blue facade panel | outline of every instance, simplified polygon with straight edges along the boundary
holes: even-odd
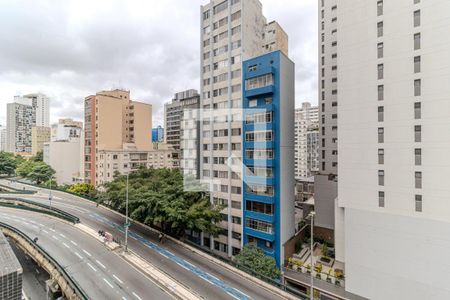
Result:
[[[244,175],[243,208],[243,239],[244,245],[251,242],[263,249],[266,254],[275,258],[278,267],[282,266],[281,255],[282,251],[280,225],[280,162],[280,113],[279,109],[281,104],[280,93],[280,52],[276,51],[247,60],[243,62],[243,107],[244,111],[243,132],[243,145],[244,163],[246,167],[272,168],[272,174],[271,178]],[[262,149],[273,150],[273,158],[264,160],[260,159],[248,159],[245,152],[250,149]],[[265,130],[272,130],[272,141],[246,141],[246,133],[250,133]],[[271,122],[266,122],[246,124],[246,117],[252,114],[260,113],[265,111],[272,112]],[[273,206],[271,216],[260,212],[247,210],[247,201],[258,202]],[[247,187],[254,184],[258,187],[270,187],[273,191],[273,196],[266,196],[249,192]],[[247,223],[247,218],[263,222],[256,225]],[[248,89],[248,79],[252,80],[252,89]],[[271,233],[264,229],[271,227]],[[258,81],[258,77],[263,79]]]

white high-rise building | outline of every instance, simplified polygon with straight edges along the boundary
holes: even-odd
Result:
[[[295,111],[295,179],[298,180],[304,179],[311,176],[318,171],[318,106],[313,106],[308,102],[303,102],[301,108],[297,108]]]
[[[338,40],[339,139],[338,184],[339,195],[336,213],[336,258],[345,261],[346,290],[370,299],[450,299],[448,255],[450,251],[450,206],[449,202],[450,136],[450,0],[376,0],[339,1]]]
[[[6,151],[6,140],[7,134],[6,127],[1,125],[0,126],[0,151]]]
[[[51,141],[61,141],[68,140],[72,138],[77,138],[81,136],[83,129],[83,123],[79,121],[75,121],[69,117],[64,119],[59,119],[58,123],[52,124],[51,129]]]
[[[232,155],[236,161],[242,159],[242,98],[242,61],[270,51],[280,50],[287,55],[288,37],[276,22],[267,23],[262,13],[262,4],[257,0],[213,0],[201,7],[201,67],[200,108],[204,111],[209,111],[212,117],[201,122],[200,137],[200,178],[214,180],[212,187],[211,202],[228,206],[223,212],[223,220],[220,224],[224,231],[217,237],[199,236],[200,243],[215,250],[220,254],[230,256],[237,254],[243,245],[242,233],[243,221],[242,201],[243,185],[240,173],[232,172],[225,162]],[[229,110],[226,118],[232,122],[221,122],[225,116],[223,110]],[[214,114],[219,111],[220,116]]]
[[[49,99],[46,95],[39,94],[31,94],[23,96],[14,96],[14,102],[7,104],[7,136],[6,147],[7,151],[17,153],[31,153],[32,149],[32,127],[49,127]]]

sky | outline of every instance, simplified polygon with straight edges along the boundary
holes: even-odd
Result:
[[[13,101],[14,95],[24,95],[29,93],[42,92],[51,98],[51,122],[56,122],[59,118],[68,117],[83,120],[83,98],[102,90],[120,88],[131,90],[131,99],[153,104],[153,122],[155,126],[163,124],[163,106],[177,92],[192,88],[199,89],[200,64],[200,5],[208,4],[208,0],[67,0],[60,1],[47,0],[0,0],[0,125],[6,123],[6,104]],[[296,107],[305,101],[317,104],[317,0],[260,0],[263,5],[263,12],[268,21],[277,20],[289,35],[289,57],[296,63]]]

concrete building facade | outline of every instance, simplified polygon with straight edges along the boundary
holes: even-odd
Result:
[[[124,145],[133,144],[138,151],[148,151],[152,150],[151,134],[152,132],[152,105],[131,100],[129,91],[121,90],[113,90],[111,91],[103,91],[85,98],[85,179],[92,184],[97,185],[98,171],[98,156],[100,151],[105,150],[124,150]]]
[[[6,145],[7,134],[7,130],[5,126],[1,126],[0,124],[0,151],[5,151],[7,150]]]
[[[263,249],[266,254],[275,258],[278,268],[284,263],[284,255],[283,244],[294,235],[294,135],[295,79],[294,63],[279,50],[243,61],[243,74],[242,83],[244,87],[243,98],[243,155],[244,167],[242,171],[244,181],[243,198],[243,244],[254,244]]]
[[[58,123],[52,124],[51,129],[51,141],[59,141],[68,140],[72,138],[77,138],[81,136],[83,129],[83,123],[78,121],[74,121],[73,119],[69,118],[59,119]]]
[[[242,61],[266,53],[265,45],[270,45],[270,50],[279,50],[288,54],[287,43],[287,35],[283,41],[283,31],[277,29],[277,24],[270,24],[275,30],[271,34],[280,34],[280,38],[265,35],[267,22],[262,13],[262,4],[257,0],[212,0],[208,4],[201,6],[200,45],[201,52],[200,77],[200,107],[203,112],[200,117],[200,178],[209,183],[211,202],[228,207],[222,211],[223,220],[220,224],[223,230],[218,237],[204,236],[200,237],[201,244],[215,250],[218,254],[230,257],[237,254],[244,244],[243,233],[243,193],[242,170],[233,170],[227,164],[228,158],[232,158],[232,164],[238,165],[243,158],[242,151],[242,108],[243,104],[242,89]],[[276,44],[269,43],[269,37]]]
[[[338,21],[338,0],[320,0],[318,3],[318,38],[319,44],[318,55],[319,67],[318,71],[319,77],[319,97],[318,101],[319,105],[319,168],[318,172],[315,176],[315,206],[316,216],[315,218],[316,226],[323,228],[332,232],[335,226],[334,215],[334,208],[336,199],[338,195],[337,187],[338,173],[338,81],[338,31],[337,27]]]
[[[295,111],[295,180],[301,180],[312,176],[319,170],[319,155],[318,151],[319,143],[318,138],[319,134],[318,121],[318,106],[313,106],[308,102],[303,102],[301,108],[297,108]]]
[[[336,209],[336,256],[345,262],[347,290],[370,299],[450,299],[450,291],[448,287],[448,264],[445,258],[450,251],[450,207],[448,203],[450,188],[448,179],[450,144],[450,78],[450,20],[448,16],[450,2],[446,0],[422,1],[417,0],[375,1],[356,0],[339,2],[338,24],[339,36],[338,40],[339,138],[338,185],[339,197]]]
[[[31,153],[34,157],[38,152],[43,151],[43,144],[50,141],[51,130],[50,127],[34,126],[36,127],[32,127],[32,149]]]
[[[152,129],[152,141],[153,143],[158,142],[163,142],[164,140],[164,128],[163,128],[160,126],[157,127]]]

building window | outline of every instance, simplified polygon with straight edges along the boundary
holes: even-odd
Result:
[[[421,17],[420,10],[416,10],[415,12],[414,10],[414,27],[416,27],[420,26],[421,21]]]
[[[378,143],[384,143],[384,128],[378,128]]]
[[[378,99],[379,101],[384,100],[384,85],[378,85]]]
[[[379,0],[377,3],[377,16],[379,16],[383,15],[383,0]]]
[[[415,56],[414,59],[414,73],[418,73],[421,72],[421,57],[419,56]]]
[[[273,77],[271,73],[269,74],[267,74],[246,80],[246,90],[250,90],[263,87],[268,86],[273,84]]]
[[[416,33],[415,35],[414,33],[414,50],[419,50],[421,47],[421,35],[420,33]]]
[[[380,186],[384,186],[385,178],[384,179],[385,173],[384,175],[384,170],[378,170],[378,185]]]
[[[420,0],[414,0],[414,4],[416,4],[420,3]]]
[[[417,79],[415,80],[414,81],[414,96],[421,96],[421,79]]]
[[[415,195],[415,211],[418,212],[422,212],[422,195]]]
[[[422,163],[422,153],[420,148],[416,148],[418,149],[415,149],[415,164],[416,166],[420,166]]]
[[[384,77],[384,65],[382,64],[378,64],[377,69],[378,70],[377,77],[379,79],[383,79]]]
[[[421,119],[421,103],[419,102],[415,102],[414,105],[414,118],[417,119]]]
[[[385,207],[385,192],[383,191],[379,191],[378,194],[378,206],[381,207]]]
[[[383,58],[384,52],[384,44],[382,43],[378,43],[377,46],[377,58]]]
[[[421,127],[420,125],[416,125],[415,127],[414,125],[415,137],[415,142],[421,142]]]
[[[379,106],[378,109],[378,122],[383,122],[384,120],[384,108],[383,106]]]
[[[415,188],[417,189],[421,189],[422,187],[422,172],[415,172]]]
[[[377,35],[378,37],[382,37],[383,35],[383,22],[378,22],[377,25]]]
[[[384,164],[384,149],[378,149],[378,164],[382,164],[380,165]]]
[[[247,227],[255,230],[264,232],[268,233],[272,233],[273,231],[273,229],[272,224],[264,221],[256,220],[251,218],[247,218],[246,221],[246,225]]]

